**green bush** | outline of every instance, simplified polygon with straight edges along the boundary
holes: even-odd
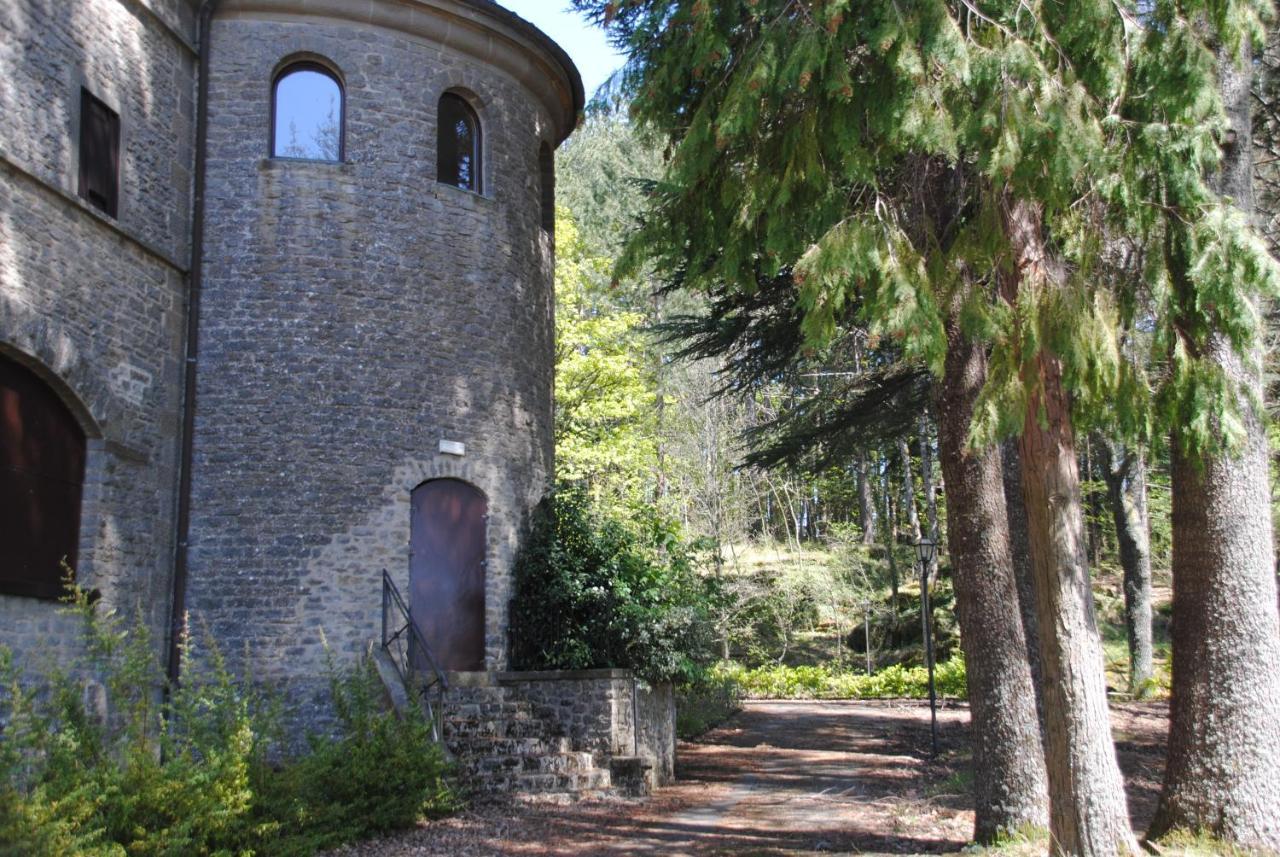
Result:
[[[432,739],[431,723],[415,708],[402,720],[381,711],[379,679],[369,664],[363,669],[333,678],[332,694],[340,726],[338,737],[312,737],[310,751],[281,772],[269,772],[262,789],[272,811],[265,815],[287,823],[266,854],[298,855],[413,826],[421,817],[441,815],[457,808],[458,802],[449,780],[448,769],[439,745]]]
[[[705,671],[694,680],[683,683],[676,688],[676,730],[678,737],[688,740],[697,737],[718,726],[734,714],[741,710],[742,688],[732,677],[712,671]]]
[[[874,674],[834,670],[825,666],[791,666],[778,665],[747,669],[738,664],[720,664],[712,670],[713,675],[737,683],[745,697],[757,699],[859,699],[928,698],[928,671],[923,667],[890,666]],[[967,694],[965,662],[958,654],[948,661],[938,664],[935,671],[935,685],[939,697],[965,698]]]
[[[52,674],[46,685],[34,691],[25,687],[8,651],[0,655],[0,856],[87,855],[91,857],[194,855],[300,855],[388,829],[412,825],[422,814],[454,806],[442,755],[422,717],[397,718],[381,710],[371,668],[333,677],[334,705],[340,719],[336,736],[312,739],[311,753],[278,766],[270,760],[279,756],[280,706],[234,679],[216,652],[208,653],[169,694],[144,622],[128,628],[113,616],[99,616],[82,592],[71,607],[82,619],[84,660]],[[87,703],[98,694],[103,704]]]
[[[583,490],[562,485],[536,508],[527,539],[515,563],[515,592],[511,607],[513,666],[526,670],[568,670],[606,668],[631,668],[648,681],[663,682],[690,676],[698,670],[700,654],[711,650],[705,619],[705,589],[675,528],[652,512],[638,512],[627,522],[595,512]]]

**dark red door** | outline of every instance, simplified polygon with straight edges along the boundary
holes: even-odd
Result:
[[[438,665],[446,671],[478,671],[484,669],[485,627],[485,568],[487,501],[479,490],[461,481],[442,479],[423,484],[412,493],[411,554],[410,558],[411,610],[414,621],[425,638]]]
[[[0,593],[55,599],[64,595],[61,562],[76,566],[80,526],[82,484],[85,476],[86,444],[84,432],[58,396],[28,369],[0,355]]]

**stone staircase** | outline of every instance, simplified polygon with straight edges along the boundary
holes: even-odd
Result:
[[[654,767],[648,760],[604,751],[599,740],[594,740],[595,752],[586,752],[570,738],[554,707],[525,698],[520,690],[500,682],[493,673],[455,673],[453,679],[438,669],[430,658],[430,649],[411,619],[408,608],[389,575],[383,571],[382,636],[367,649],[385,690],[387,706],[401,713],[418,706],[438,729],[432,735],[443,743],[448,756],[457,764],[463,786],[480,795],[501,793],[559,800],[611,795],[641,796],[649,793]],[[580,687],[568,701],[558,700],[573,712],[584,695]],[[416,668],[413,653],[425,654],[429,669]],[[580,729],[577,733],[585,745],[591,741]],[[601,737],[610,741],[606,722]]]
[[[450,686],[443,714],[444,743],[457,762],[463,782],[479,793],[506,793],[550,799],[573,799],[634,791],[632,782],[614,782],[612,759],[608,768],[598,765],[592,753],[574,751],[571,740],[560,732],[549,712],[538,712],[530,701],[516,698],[509,689],[498,686],[461,686]]]

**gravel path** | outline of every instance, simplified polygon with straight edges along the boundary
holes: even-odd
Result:
[[[908,702],[750,702],[739,716],[696,743],[681,743],[678,756],[679,783],[644,801],[590,801],[568,806],[501,802],[478,806],[461,815],[395,837],[335,851],[330,857],[414,857],[489,855],[745,855],[791,855],[825,853],[948,853],[965,847],[974,822],[967,790],[967,708],[953,704],[940,712],[941,755],[929,759],[929,708]],[[1154,806],[1163,762],[1165,711],[1161,705],[1116,705],[1113,717],[1118,749],[1128,778],[1135,828],[1142,829]]]

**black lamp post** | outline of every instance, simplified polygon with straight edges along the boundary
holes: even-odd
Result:
[[[934,669],[934,656],[931,626],[931,612],[929,594],[929,570],[936,555],[937,547],[935,542],[926,537],[919,540],[915,545],[921,576],[922,628],[928,677],[931,719],[932,755],[936,758],[938,750],[937,706]]]

